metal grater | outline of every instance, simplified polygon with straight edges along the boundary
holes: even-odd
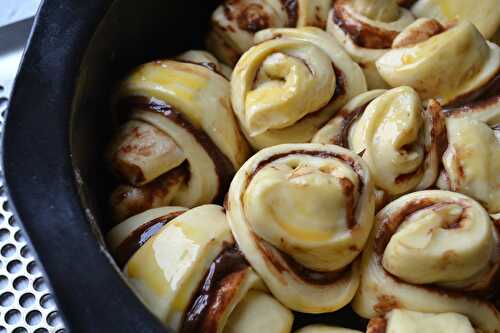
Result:
[[[37,333],[50,332],[59,333],[67,331],[65,329],[42,269],[25,238],[24,233],[9,208],[9,203],[5,193],[3,172],[0,168],[0,333]],[[11,92],[13,83],[33,21],[32,17],[41,0],[31,0],[31,6],[26,2],[6,0],[6,7],[2,0],[2,7],[0,15],[0,134],[3,133],[4,118],[8,105],[8,97]],[[3,150],[0,146],[0,157]]]

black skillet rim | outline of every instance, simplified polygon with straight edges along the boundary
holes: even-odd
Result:
[[[70,149],[69,127],[71,106],[82,59],[95,30],[113,1],[109,0],[84,0],[80,1],[45,0],[37,16],[15,85],[11,99],[3,139],[3,167],[10,200],[15,203],[13,211],[27,233],[48,276],[67,328],[75,332],[166,332],[163,327],[130,291],[126,284],[110,263],[107,254],[97,241],[85,214],[74,178]]]

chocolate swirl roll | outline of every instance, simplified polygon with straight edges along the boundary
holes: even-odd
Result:
[[[360,315],[366,318],[371,318],[382,315],[396,308],[429,313],[457,312],[467,316],[475,326],[484,332],[498,333],[500,328],[500,315],[497,309],[487,300],[497,287],[500,263],[500,246],[499,233],[487,212],[479,203],[462,194],[445,191],[431,190],[408,194],[390,203],[377,214],[373,231],[363,253],[361,266],[362,277],[359,289],[353,301],[353,308]]]
[[[411,87],[400,87],[389,90],[372,90],[355,97],[322,128],[313,138],[313,142],[319,143],[340,145],[350,149],[362,156],[363,160],[369,165],[376,187],[385,194],[379,197],[392,197],[420,189],[425,189],[434,184],[439,172],[439,165],[446,136],[441,109],[437,103],[431,103],[428,107],[424,108],[418,95]]]
[[[365,244],[373,222],[374,208],[373,184],[368,168],[361,158],[349,150],[334,145],[306,144],[286,144],[263,149],[247,161],[237,173],[231,184],[226,204],[230,226],[241,250],[276,298],[292,310],[310,313],[321,313],[335,311],[350,302],[358,286],[359,274],[357,258]]]
[[[367,328],[367,333],[412,332],[439,333],[443,332],[464,333],[475,333],[476,331],[471,324],[467,317],[458,313],[442,313],[438,314],[417,312],[405,310],[395,309],[383,316],[371,319]]]
[[[443,23],[456,19],[467,20],[474,24],[486,39],[490,39],[500,27],[500,13],[498,0],[483,0],[479,1],[473,0],[419,0],[412,6],[411,11],[418,17],[434,18]]]
[[[390,86],[380,77],[375,66],[375,61],[384,54],[391,48],[393,40],[403,29],[414,21],[413,15],[407,9],[399,7],[397,0],[336,0],[327,22],[327,31],[334,35],[353,59],[362,67],[367,80],[369,89],[385,88]]]
[[[266,332],[274,333],[291,332],[293,314],[270,295],[261,280],[247,262],[235,244],[222,207],[214,205],[205,205],[190,210],[178,216],[155,232],[130,258],[123,269],[124,274],[134,290],[145,304],[168,328],[180,333],[254,333],[258,327],[266,327]],[[150,219],[143,214],[136,219]]]
[[[405,85],[413,87],[424,100],[434,98],[442,105],[455,105],[470,101],[478,98],[496,82],[500,67],[500,47],[486,40],[472,23],[465,21],[458,21],[447,26],[442,26],[439,22],[429,19],[418,19],[397,36],[393,43],[393,49],[386,53],[376,61],[376,67],[384,80],[394,87]]]
[[[309,325],[298,330],[294,332],[297,333],[362,333],[359,331],[343,328],[324,325]]]
[[[282,143],[300,143],[309,142],[317,130],[342,106],[351,98],[360,93],[366,91],[366,83],[361,69],[349,57],[329,34],[317,28],[307,27],[299,29],[272,29],[259,32],[255,37],[260,44],[253,47],[244,54],[235,67],[231,82],[231,97],[234,110],[243,132],[255,150]]]
[[[448,146],[442,158],[443,168],[437,183],[439,188],[463,193],[479,201],[491,214],[500,213],[500,95],[474,103],[470,103],[458,108],[451,108],[445,109]]]
[[[207,38],[207,47],[220,59],[228,65],[234,65],[242,54],[254,45],[254,33],[269,28],[296,27],[313,26],[324,28],[329,10],[333,0],[226,0],[215,11],[212,16],[212,29]]]
[[[173,204],[189,208],[201,204],[222,200],[230,180],[234,173],[248,156],[249,148],[240,132],[236,121],[232,113],[229,82],[221,75],[202,64],[164,60],[146,63],[133,71],[120,83],[114,98],[113,107],[116,119],[122,124],[109,146],[107,155],[113,170],[126,183],[118,187],[112,195],[111,203],[115,220],[121,220],[151,208]]]

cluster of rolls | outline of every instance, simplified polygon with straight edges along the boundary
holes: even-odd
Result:
[[[154,315],[174,332],[241,333],[341,333],[358,332],[345,326],[372,333],[391,332],[465,332],[500,333],[500,47],[494,42],[500,28],[499,0],[472,1],[418,0],[225,0],[212,15],[212,27],[206,39],[208,51],[191,50],[177,56],[144,64],[126,74],[110,100],[116,130],[104,154],[116,183],[110,197],[110,217],[116,222],[106,236],[109,249],[133,290]],[[324,316],[307,316],[307,327],[303,315],[332,313],[348,306],[354,310],[357,320],[339,321],[337,327],[325,325]]]

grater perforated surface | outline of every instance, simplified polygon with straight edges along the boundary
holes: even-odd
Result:
[[[46,281],[42,270],[24,236],[24,232],[19,226],[18,222],[9,209],[9,204],[5,192],[3,170],[0,169],[0,333],[38,333],[49,332],[60,333],[66,331]],[[19,48],[17,43],[12,43],[13,48],[0,51],[0,68],[2,72],[0,76],[4,82],[0,82],[0,136],[3,131],[4,119],[11,87],[21,57],[23,45]],[[22,34],[27,38],[27,34],[22,30],[23,26],[19,24],[19,29],[15,30],[16,26],[12,25],[8,29],[15,32],[8,35],[18,37]],[[0,146],[0,158],[2,152]],[[25,25],[29,22],[25,21]]]

